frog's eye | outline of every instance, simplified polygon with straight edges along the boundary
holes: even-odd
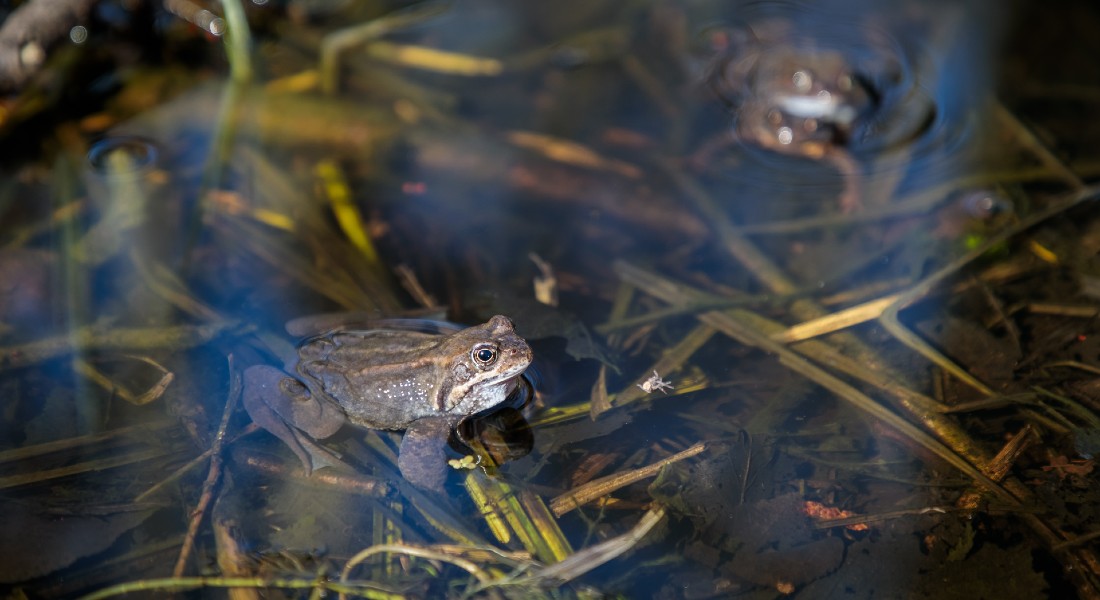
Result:
[[[472,355],[473,359],[479,364],[484,366],[492,364],[496,360],[497,356],[496,350],[490,347],[480,347],[473,350]]]

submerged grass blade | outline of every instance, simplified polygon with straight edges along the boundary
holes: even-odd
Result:
[[[238,326],[236,321],[221,321],[200,325],[181,325],[158,328],[118,328],[110,329],[96,325],[83,327],[62,335],[41,339],[17,346],[0,347],[0,371],[24,367],[79,351],[114,350],[124,350],[131,351],[157,349],[168,350],[179,350],[202,345]]]
[[[322,183],[331,208],[339,226],[352,245],[358,249],[369,265],[377,270],[381,269],[380,259],[364,226],[364,221],[358,208],[351,198],[351,193],[345,177],[336,163],[330,160],[324,160],[315,165],[315,171]]]
[[[995,395],[991,389],[953,361],[948,358],[900,322],[898,315],[900,311],[926,296],[945,280],[995,247],[1038,224],[1058,215],[1083,202],[1096,199],[1100,194],[1100,187],[1095,185],[1080,189],[1041,210],[1031,214],[1011,226],[988,238],[984,242],[905,291],[889,306],[885,309],[879,319],[880,324],[897,339],[970,386],[988,396]]]
[[[699,319],[742,343],[774,354],[786,366],[838,395],[858,408],[895,429],[914,442],[939,456],[997,495],[1006,502],[1017,503],[1017,499],[958,453],[842,380],[815,365],[792,350],[770,339],[769,332],[757,330],[740,316],[744,311],[733,311],[725,312],[713,311],[699,315]],[[654,274],[643,271],[619,260],[614,267],[621,277],[628,274],[634,284],[667,302],[676,303],[685,301],[689,295],[683,292],[684,286],[679,286]]]
[[[623,554],[635,547],[652,529],[664,519],[667,510],[661,506],[656,506],[645,513],[636,525],[628,532],[584,549],[566,559],[542,569],[528,577],[515,581],[516,586],[536,582],[561,584],[569,582]]]
[[[544,562],[557,562],[572,554],[572,550],[550,511],[539,496],[523,490],[517,490],[504,481],[487,477],[479,471],[473,471],[466,477],[467,489],[474,488],[470,493],[472,497],[481,497],[487,506],[491,506],[495,514],[504,520],[520,542],[531,555]]]

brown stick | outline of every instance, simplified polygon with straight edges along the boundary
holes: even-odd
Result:
[[[181,577],[190,554],[200,525],[206,513],[214,498],[214,493],[221,476],[224,461],[221,452],[226,436],[229,419],[235,408],[241,393],[241,376],[235,369],[232,354],[228,359],[231,376],[230,388],[222,418],[218,431],[212,444],[212,449],[210,466],[198,504],[192,514],[187,533],[173,572],[173,577]]]

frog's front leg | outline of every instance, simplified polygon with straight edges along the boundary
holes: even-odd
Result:
[[[279,370],[269,366],[253,366],[244,371],[243,394],[243,405],[254,422],[283,441],[300,459],[308,476],[314,469],[342,464],[335,455],[314,443],[311,439],[324,439],[334,434],[346,421],[345,412],[331,399],[313,396],[304,385]]]
[[[398,464],[402,476],[411,483],[420,488],[437,491],[442,491],[448,470],[446,449],[450,435],[461,419],[451,415],[421,418],[409,425],[400,444]]]

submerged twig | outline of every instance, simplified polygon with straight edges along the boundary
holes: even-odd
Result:
[[[170,474],[151,486],[133,499],[135,503],[139,503],[147,499],[165,486],[177,480],[192,469],[208,459],[213,453],[214,448],[209,448],[203,452],[175,470]],[[259,426],[251,422],[246,428],[228,441],[228,444],[232,444],[242,437],[259,430]]]
[[[815,520],[813,524],[814,529],[821,530],[860,524],[867,524],[886,521],[909,516],[915,516],[931,514],[944,514],[954,512],[962,512],[962,510],[952,506],[947,505],[943,506],[930,506],[871,514],[861,515],[839,518]]]
[[[1004,479],[1020,454],[1025,450],[1034,438],[1033,428],[1029,423],[1008,441],[987,465],[984,470],[991,479],[999,482]],[[981,491],[969,490],[956,501],[956,505],[962,509],[975,510],[980,504],[982,497]]]
[[[335,490],[343,493],[377,497],[385,496],[392,491],[392,487],[385,479],[352,473],[347,474],[337,472],[333,469],[326,469],[316,472],[306,477],[301,467],[289,468],[285,462],[261,453],[234,448],[231,456],[236,464],[250,468],[269,476],[284,478],[298,485],[319,490],[331,491]]]
[[[138,356],[126,355],[126,357],[149,364],[161,373],[160,379],[143,392],[139,393],[134,392],[113,381],[97,369],[89,362],[79,358],[74,358],[72,362],[73,370],[86,377],[109,393],[116,395],[125,401],[135,405],[142,406],[160,398],[174,379],[174,374],[151,358]]]
[[[1057,552],[1067,550],[1080,545],[1088,543],[1099,538],[1100,538],[1100,529],[1087,534],[1071,538],[1061,543],[1052,546],[1052,550]]]
[[[697,455],[706,450],[706,443],[698,442],[687,449],[643,467],[629,471],[610,475],[589,482],[551,500],[550,506],[554,513],[558,516],[623,487],[656,475],[664,467]]]
[[[228,358],[228,368],[230,375],[230,385],[221,421],[211,447],[211,460],[207,476],[202,487],[202,491],[198,504],[192,512],[187,532],[179,553],[173,574],[176,578],[182,576],[201,523],[214,498],[215,489],[221,478],[224,459],[221,451],[226,440],[226,433],[230,420],[241,394],[242,385],[240,374],[235,367],[232,354]]]

